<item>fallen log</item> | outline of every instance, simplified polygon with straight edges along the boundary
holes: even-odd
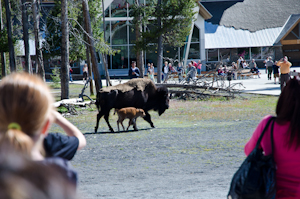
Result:
[[[188,90],[184,91],[173,90],[169,90],[169,93],[172,94],[178,94],[180,95],[185,94],[189,94],[187,95],[193,94],[207,96],[222,97],[229,97],[234,98],[234,95],[221,95],[211,94],[200,92]]]
[[[236,89],[228,87],[227,88],[223,88],[207,86],[201,86],[190,84],[191,85],[187,84],[176,84],[160,83],[156,83],[156,86],[166,86],[168,88],[176,88],[193,89],[203,89],[207,90],[207,89],[211,90],[215,90],[229,92],[235,92],[235,91],[239,92],[240,90],[241,89]]]
[[[94,101],[82,101],[82,99],[80,98],[74,98],[70,99],[65,99],[54,103],[54,107],[56,107],[56,108],[61,106],[65,106],[69,104],[70,105],[79,106],[83,106],[90,105],[94,103]]]

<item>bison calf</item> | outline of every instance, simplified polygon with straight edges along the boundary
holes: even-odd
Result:
[[[125,131],[125,129],[123,125],[123,121],[127,118],[129,118],[129,121],[127,129],[128,132],[129,126],[133,124],[134,128],[134,130],[138,130],[136,126],[136,118],[140,116],[141,117],[147,116],[146,115],[143,109],[137,109],[133,107],[126,107],[128,108],[116,109],[115,108],[115,112],[117,112],[118,116],[117,124],[118,128],[118,131],[120,131],[119,128],[119,124],[120,122],[122,126],[124,131]]]

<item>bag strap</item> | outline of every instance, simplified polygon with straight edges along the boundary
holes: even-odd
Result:
[[[268,127],[272,120],[273,122],[275,119],[275,118],[273,115],[267,123],[257,142],[255,148],[258,148],[262,139],[264,134],[266,131]],[[273,151],[273,137],[271,132],[271,139],[272,139],[271,141],[272,149],[272,153]],[[273,128],[272,127],[271,131],[272,133],[273,132]]]
[[[274,122],[275,124],[275,116],[271,127],[271,143],[272,153],[270,154],[273,154],[274,150],[273,136]]]

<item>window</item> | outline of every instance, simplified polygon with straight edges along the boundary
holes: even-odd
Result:
[[[181,47],[180,48],[180,59],[182,62],[185,58],[186,50],[187,46],[186,42],[185,45]]]
[[[249,48],[238,48],[238,55],[243,57],[245,60],[249,60],[250,58],[249,52]]]
[[[211,61],[218,61],[218,49],[208,49],[207,51],[208,55],[208,59],[206,60]]]
[[[129,21],[129,26],[128,24],[129,30],[129,42],[130,44],[134,44],[135,40],[136,42],[135,28],[134,23],[133,25],[132,21]]]
[[[111,40],[110,42],[110,21],[105,21],[105,38],[106,36],[105,41],[108,42],[110,45]]]
[[[127,46],[114,46],[113,48],[114,50],[118,50],[121,52],[114,54],[116,55],[112,56],[112,69],[119,69],[126,68],[127,70],[128,66],[128,59]]]
[[[174,59],[178,59],[178,48],[176,47],[171,47],[168,45],[164,45],[163,52],[163,57],[166,58],[170,58],[174,60]]]
[[[255,47],[251,48],[251,58],[254,59],[261,59],[261,47]]]
[[[267,57],[272,56],[274,59],[274,48],[270,47],[262,47],[262,59],[266,59]]]
[[[223,62],[229,62],[233,61],[231,59],[231,49],[219,49],[219,60]]]
[[[136,53],[133,48],[133,46],[129,46],[129,64],[130,66],[132,61],[136,61]]]
[[[193,31],[191,42],[199,42],[200,41],[200,37],[199,30],[197,26],[194,26]]]
[[[157,48],[155,48],[148,50],[146,53],[146,63],[153,63],[155,68],[156,66],[157,68]]]
[[[191,43],[190,45],[189,56],[188,54],[188,59],[200,59],[200,44],[198,43]]]
[[[110,7],[109,5],[105,11],[105,17],[110,17]]]
[[[112,41],[112,45],[116,45],[127,44],[127,28],[126,21],[112,21],[111,24],[111,29]]]
[[[127,11],[126,0],[114,0],[111,4],[111,17],[127,17]]]

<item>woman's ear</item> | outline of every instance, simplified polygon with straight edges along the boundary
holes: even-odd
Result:
[[[48,119],[42,129],[42,132],[40,132],[44,135],[46,135],[47,134],[50,127],[50,123],[51,124],[49,119]]]

